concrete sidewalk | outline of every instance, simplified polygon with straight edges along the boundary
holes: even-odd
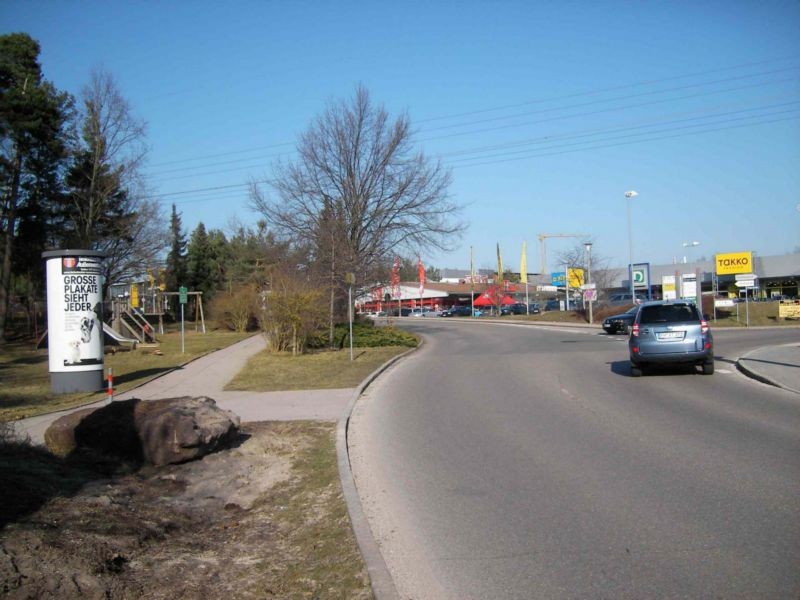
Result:
[[[204,356],[133,389],[115,396],[115,401],[136,398],[148,400],[184,396],[207,396],[214,399],[221,408],[232,411],[240,417],[243,422],[278,420],[322,420],[337,421],[343,416],[355,388],[341,389],[261,392],[223,391],[224,386],[243,368],[250,357],[265,349],[265,341],[262,335],[255,335],[231,346]],[[13,422],[16,431],[28,435],[34,444],[43,444],[45,431],[53,421],[70,412],[90,407],[98,407],[108,404],[108,399],[85,406]]]
[[[775,346],[767,346],[747,353],[737,360],[737,367],[748,376],[763,382],[800,394],[800,343]]]

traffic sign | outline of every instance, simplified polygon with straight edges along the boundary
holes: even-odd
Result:
[[[755,280],[740,280],[736,282],[737,287],[754,287],[757,285],[756,284]]]
[[[179,300],[180,304],[186,304],[188,300],[188,289],[184,286],[180,286],[179,289]]]
[[[755,274],[751,273],[746,273],[748,274],[737,274],[735,275],[735,279],[737,282],[742,281],[751,281],[756,279],[757,278]]]

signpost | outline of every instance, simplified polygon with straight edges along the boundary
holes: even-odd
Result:
[[[184,311],[184,307],[188,300],[188,289],[184,286],[179,286],[179,301],[181,309],[181,343],[182,353],[185,353]]]
[[[348,285],[348,308],[349,324],[350,358],[351,363],[354,359],[353,354],[353,314],[352,293],[352,289],[355,282],[355,274],[349,271],[345,276],[345,281]]]

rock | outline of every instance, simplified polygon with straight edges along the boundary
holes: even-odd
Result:
[[[183,397],[143,402],[137,399],[113,402],[100,408],[79,410],[58,419],[45,431],[45,443],[52,453],[64,457],[79,448],[90,449],[108,455],[139,463],[144,462],[159,466],[184,462],[198,458],[224,447],[237,436],[240,422],[238,415],[218,408],[214,400],[207,397]]]
[[[213,399],[206,397],[185,397],[173,399],[142,402],[137,406],[136,415],[137,430],[145,460],[154,465],[175,464],[198,458],[223,447],[237,435],[240,422],[239,417],[233,413],[219,409]]]
[[[105,454],[139,462],[143,459],[140,442],[136,431],[134,416],[138,399],[113,402],[100,408],[82,409],[66,415],[56,420],[45,432],[44,438],[47,448],[55,455],[65,457],[80,447],[90,448]]]

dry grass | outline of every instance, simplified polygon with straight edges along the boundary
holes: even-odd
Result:
[[[354,361],[350,361],[349,349],[334,351],[322,351],[296,356],[286,353],[272,354],[268,352],[263,352],[250,359],[245,368],[226,386],[226,390],[257,391],[304,390],[309,389],[334,389],[355,387],[373,371],[389,359],[409,350],[405,347],[389,346],[390,347],[354,348]]]
[[[745,327],[747,322],[747,314],[749,310],[749,326],[800,326],[800,319],[787,319],[778,317],[779,302],[750,302],[746,303],[738,303],[736,307],[724,310],[718,309],[716,313],[716,321],[712,321],[714,327]],[[704,302],[704,310],[714,320],[714,310]]]
[[[94,393],[51,394],[50,387],[47,349],[37,350],[31,342],[0,343],[0,378],[3,384],[0,390],[0,422],[19,419],[91,403],[103,398],[105,391]],[[134,351],[123,351],[105,355],[105,369],[113,368],[115,391],[122,392],[130,389],[196,358],[244,339],[248,334],[241,334],[225,331],[212,331],[205,334],[187,331],[185,335],[185,353],[181,353],[181,342],[180,333],[174,332],[159,336],[160,343],[157,348],[140,348]]]

